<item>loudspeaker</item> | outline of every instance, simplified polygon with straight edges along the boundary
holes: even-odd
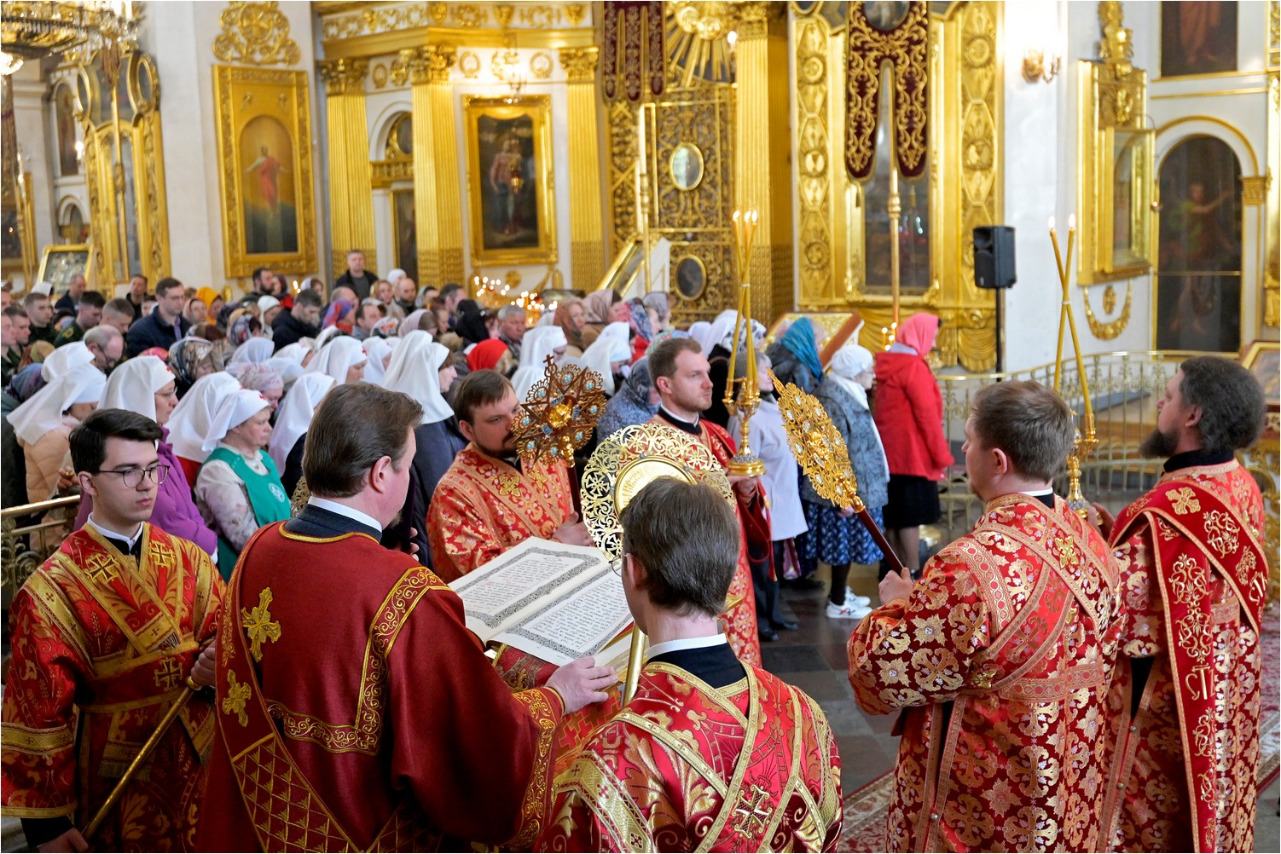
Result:
[[[980,226],[973,229],[975,285],[984,289],[1001,289],[1011,287],[1016,281],[1014,229],[1008,226]]]

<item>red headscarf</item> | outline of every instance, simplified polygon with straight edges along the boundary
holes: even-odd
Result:
[[[922,357],[927,357],[934,345],[938,333],[940,322],[938,317],[932,314],[921,312],[912,315],[903,322],[897,330],[896,341],[912,348]]]
[[[489,369],[493,369],[508,349],[506,343],[499,339],[489,339],[475,345],[467,356],[468,365],[473,371]]]

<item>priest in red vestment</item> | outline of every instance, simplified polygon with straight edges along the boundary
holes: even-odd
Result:
[[[736,452],[735,443],[726,430],[700,416],[712,403],[712,386],[709,363],[698,342],[691,338],[668,338],[646,352],[654,384],[660,395],[659,410],[650,423],[659,423],[688,433],[710,449],[714,456],[726,467]],[[760,642],[750,560],[772,563],[773,550],[766,498],[758,477],[729,476],[736,497],[741,541],[738,568],[729,589],[729,600],[735,603],[724,615],[728,635],[735,652],[744,662],[756,666],[761,664]]]
[[[598,689],[615,681],[614,673],[581,660],[558,670],[542,688],[514,694],[502,682],[465,626],[462,603],[445,584],[410,555],[384,549],[377,538],[405,504],[420,406],[403,394],[362,383],[334,388],[319,406],[309,432],[303,466],[312,497],[298,518],[260,528],[242,552],[228,590],[229,605],[219,628],[217,675],[217,732],[199,846],[208,851],[285,850],[464,850],[472,843],[530,846],[547,807],[555,729],[563,714],[605,697]]]
[[[1158,405],[1157,427],[1141,448],[1146,456],[1169,457],[1156,487],[1126,508],[1110,527],[1110,539],[1120,562],[1125,615],[1120,661],[1113,685],[1114,727],[1121,741],[1109,764],[1112,776],[1108,798],[1112,847],[1121,850],[1186,851],[1253,851],[1261,695],[1260,620],[1268,585],[1262,498],[1255,480],[1233,457],[1258,439],[1264,420],[1263,396],[1256,380],[1240,365],[1215,356],[1186,360],[1167,385]]]
[[[206,778],[204,765],[213,732],[213,708],[202,692],[188,700],[96,833],[87,841],[82,834],[173,703],[186,694],[186,678],[206,687],[213,682],[213,647],[200,648],[213,639],[224,593],[223,584],[208,555],[199,546],[148,525],[159,486],[169,473],[156,454],[161,427],[145,415],[109,408],[89,415],[70,435],[70,450],[82,492],[95,500],[83,529],[73,532],[18,592],[10,608],[12,659],[5,688],[0,735],[4,814],[21,818],[28,845],[46,850],[193,851]]]
[[[516,453],[512,427],[520,406],[510,382],[496,371],[484,370],[470,373],[456,391],[454,403],[460,431],[470,444],[460,452],[437,485],[427,516],[428,540],[435,572],[446,582],[456,580],[532,536],[584,546],[593,545],[588,532],[574,514],[567,472],[562,463],[546,460],[527,467]]]
[[[951,543],[927,563],[921,580],[914,585],[908,573],[888,575],[879,588],[883,604],[861,622],[848,642],[850,677],[858,703],[871,714],[905,711],[898,724],[901,740],[888,819],[888,848],[892,851],[1094,850],[1102,844],[1103,791],[1111,739],[1106,728],[1108,687],[1120,632],[1118,571],[1101,536],[1051,491],[1051,481],[1074,443],[1072,412],[1055,393],[1026,380],[988,385],[975,395],[965,429],[965,460],[972,491],[987,503],[972,532]]]
[[[623,511],[623,586],[633,618],[651,641],[634,699],[591,737],[572,766],[556,779],[553,805],[539,850],[560,851],[835,851],[842,827],[840,761],[832,731],[818,704],[799,690],[737,657],[717,622],[738,563],[740,537],[737,516],[713,487],[660,477],[642,488]]]

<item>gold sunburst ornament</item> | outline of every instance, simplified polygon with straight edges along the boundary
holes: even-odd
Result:
[[[819,401],[793,384],[781,382],[771,371],[770,375],[780,396],[779,407],[791,450],[818,494],[841,508],[851,508],[876,542],[894,571],[901,572],[904,567],[857,493],[857,481],[850,462],[845,442]]]
[[[518,453],[527,466],[544,457],[560,460],[572,468],[574,464],[574,453],[589,441],[606,404],[602,377],[596,372],[571,364],[557,365],[552,356],[547,356],[545,377],[530,389],[526,400],[520,404],[523,413],[518,417],[513,431]]]

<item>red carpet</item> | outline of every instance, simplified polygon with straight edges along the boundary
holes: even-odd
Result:
[[[1281,745],[1281,708],[1278,701],[1281,684],[1281,607],[1274,603],[1264,611],[1261,642],[1263,663],[1261,686],[1262,700],[1260,731],[1259,787],[1261,792],[1278,777],[1278,750]],[[839,851],[868,852],[885,850],[888,803],[892,792],[893,776],[890,772],[847,796],[844,802],[844,826]]]

